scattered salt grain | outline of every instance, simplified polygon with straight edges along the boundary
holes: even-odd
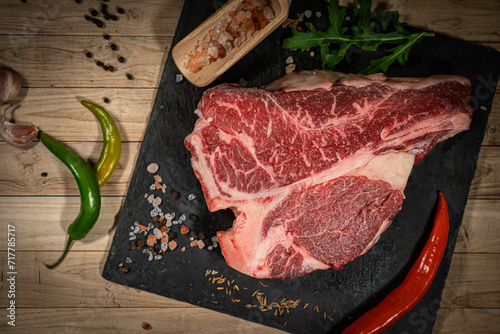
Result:
[[[139,224],[138,220],[137,222],[136,220],[134,223],[134,226],[138,226]]]
[[[168,248],[168,243],[161,243],[161,244],[160,246],[162,251],[166,251]]]
[[[197,197],[193,194],[189,194],[188,196],[188,200],[191,201],[195,199]]]
[[[212,270],[211,274],[213,275],[217,275],[218,273],[218,271],[214,270]]]
[[[132,259],[130,257],[126,257],[125,262],[128,263],[132,263]]]
[[[211,239],[212,242],[217,243],[218,241],[218,237],[217,236],[213,236]]]
[[[154,254],[150,253],[148,259],[148,261],[152,261],[153,259],[153,255]]]
[[[212,246],[208,246],[207,248],[208,250],[212,250],[214,248]]]
[[[147,199],[149,203],[152,203],[154,199],[154,195],[150,195]]]
[[[185,215],[181,215],[178,220],[183,221],[187,220],[186,219],[186,216]]]
[[[135,234],[132,230],[130,233],[129,231],[129,236],[131,236]],[[133,227],[132,226],[132,228],[133,228]]]
[[[114,302],[115,298],[114,299],[114,294],[112,292],[108,292],[107,297],[111,302]]]
[[[296,66],[295,64],[290,64],[286,66],[285,71],[287,74],[293,72],[295,70]]]
[[[150,211],[150,215],[151,217],[158,216],[159,214],[159,212],[157,208],[154,208],[154,209]]]
[[[152,202],[153,206],[158,206],[162,203],[162,199],[160,197],[156,197]]]
[[[165,193],[166,193],[166,186],[164,183],[162,186],[162,192]]]
[[[310,53],[310,57],[314,57],[315,55],[314,51],[311,51]]]
[[[137,239],[136,235],[134,235],[130,237],[129,238],[130,241],[135,240]]]
[[[159,254],[155,256],[154,255],[154,260],[158,260],[162,259],[163,256]]]
[[[154,179],[155,181],[162,182],[162,177],[159,175],[154,175]]]
[[[176,81],[177,83],[182,82],[184,78],[182,74],[177,74],[176,77]]]
[[[316,17],[320,18],[322,15],[322,13],[318,11],[317,13],[316,11]]]
[[[190,241],[193,241],[194,239],[194,237],[190,237]]]
[[[173,239],[172,241],[171,241],[168,243],[169,249],[173,251],[175,248],[176,250],[177,244]]]
[[[142,252],[142,253],[146,254],[147,253],[151,253],[151,252],[148,248],[144,248]]]
[[[155,190],[156,188],[156,186],[154,182],[153,184],[151,184],[149,189],[151,190]]]
[[[159,168],[158,164],[154,163],[152,163],[147,166],[147,171],[150,173],[156,173],[159,169]]]
[[[310,18],[312,15],[312,11],[310,10],[306,10],[304,13],[304,14],[306,18]]]
[[[183,253],[186,249],[186,247],[182,247],[181,250]]]
[[[286,64],[292,64],[294,62],[293,57],[289,56],[286,60]]]

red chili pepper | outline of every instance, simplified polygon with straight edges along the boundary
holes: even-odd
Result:
[[[449,229],[449,216],[447,204],[445,197],[442,193],[439,193],[439,199],[432,230],[430,236],[419,257],[409,272],[402,284],[394,289],[382,302],[359,318],[342,332],[344,334],[367,334],[380,333],[392,325],[402,316],[414,308],[428,290],[435,276],[446,248]]]

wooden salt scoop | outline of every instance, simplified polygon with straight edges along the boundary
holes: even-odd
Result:
[[[173,60],[185,78],[198,87],[203,87],[209,85],[252,49],[287,19],[291,0],[268,0],[268,6],[272,8],[275,16],[266,27],[254,33],[254,35],[237,47],[228,52],[225,57],[218,59],[208,65],[204,66],[196,73],[190,71],[180,64],[181,59],[195,49],[198,41],[203,40],[207,33],[215,27],[228,12],[234,11],[244,0],[231,0],[211,16],[182,40],[176,44],[172,51]]]

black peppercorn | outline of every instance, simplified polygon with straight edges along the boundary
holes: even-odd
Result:
[[[108,71],[113,72],[114,72],[115,69],[114,66],[110,65],[108,67]]]
[[[118,59],[118,60],[120,63],[124,63],[125,62],[125,58],[122,56],[121,55]]]
[[[118,6],[117,5],[116,9],[119,14],[124,14],[125,10],[124,12],[124,9]]]
[[[133,74],[128,73],[126,74],[127,78],[127,79],[132,80],[135,78],[131,75]]]
[[[96,62],[97,66],[102,67],[104,66],[104,63],[102,61],[98,61]]]
[[[107,40],[110,40],[111,38],[111,36],[107,34],[103,34],[103,38]]]
[[[91,15],[93,16],[97,16],[99,14],[97,10],[90,8],[92,9],[89,9]]]
[[[75,3],[80,4],[81,2],[81,0],[75,0]]]
[[[111,20],[116,21],[118,20],[118,17],[117,16],[113,14],[113,15],[110,16]]]
[[[86,52],[86,57],[88,58],[92,58],[93,56],[94,55],[90,52]]]
[[[86,15],[84,16],[87,21],[90,21],[91,19],[92,18],[88,15]]]
[[[112,43],[113,44],[110,44],[111,49],[114,51],[115,51],[119,48],[118,47],[116,44]]]

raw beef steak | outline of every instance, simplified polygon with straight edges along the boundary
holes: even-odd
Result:
[[[343,265],[368,251],[401,208],[404,197],[404,189],[413,164],[421,159],[439,142],[469,128],[472,110],[469,106],[470,84],[467,79],[454,76],[434,76],[427,78],[389,78],[380,74],[365,76],[323,71],[295,72],[261,89],[224,84],[206,91],[195,112],[200,116],[194,130],[185,140],[185,146],[191,152],[193,169],[202,186],[209,210],[232,209],[237,217],[231,230],[218,232],[220,246],[228,265],[241,272],[254,277],[280,279],[297,277],[318,269],[342,269]]]

